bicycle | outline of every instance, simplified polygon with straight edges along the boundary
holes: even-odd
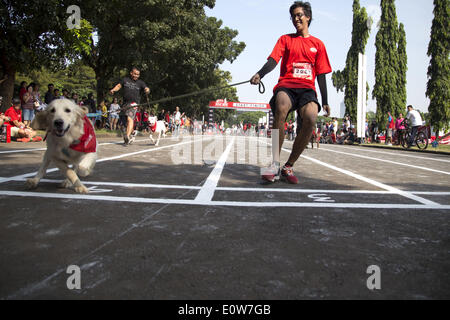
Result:
[[[406,119],[400,124],[405,127],[399,135],[399,142],[402,146],[403,148],[407,149],[411,148],[411,146],[415,144],[418,148],[419,150],[423,150],[427,149],[429,141],[428,135],[424,126],[419,127],[418,131],[412,145],[409,143],[411,135],[412,128],[411,128],[406,120]]]

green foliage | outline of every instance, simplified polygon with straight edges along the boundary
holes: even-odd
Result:
[[[85,62],[95,71],[98,82],[97,92],[100,99],[134,65],[141,69],[141,77],[151,89],[150,101],[179,95],[211,87],[220,86],[232,78],[228,74],[221,72],[218,66],[226,60],[233,62],[246,46],[233,40],[238,32],[222,26],[222,21],[205,15],[204,6],[213,7],[216,1],[196,0],[155,0],[136,3],[130,0],[120,1],[84,1],[81,10],[88,13],[84,16],[94,27],[98,36],[98,43],[92,44],[90,53],[82,55]],[[204,113],[209,101],[225,97],[235,99],[235,88],[167,103],[160,107],[172,111],[176,105],[182,106],[187,113],[198,116]]]
[[[345,92],[344,102],[346,107],[346,114],[349,114],[352,121],[356,122],[357,113],[358,76],[358,55],[365,52],[365,48],[370,34],[370,21],[365,8],[361,8],[360,5],[359,0],[354,0],[353,5],[352,43],[347,55],[345,70],[332,72],[332,81],[337,90]]]
[[[376,36],[375,85],[371,96],[377,100],[377,110],[376,117],[380,129],[383,131],[386,125],[389,111],[395,117],[405,112],[406,104],[406,72],[407,68],[406,45],[406,38],[403,25],[398,25],[394,0],[381,0],[381,5],[382,13],[378,32]]]
[[[260,111],[256,111],[254,112],[247,112],[239,113],[237,117],[237,123],[245,123],[258,124],[260,118],[262,118],[266,116],[268,114],[265,112]]]
[[[80,98],[87,95],[89,93],[94,93],[96,88],[95,74],[91,68],[82,64],[82,63],[78,61],[61,70],[54,72],[48,69],[44,68],[34,70],[25,74],[19,74],[16,78],[16,89],[19,85],[21,81],[26,81],[28,84],[32,82],[39,84],[41,96],[43,98],[47,90],[47,86],[49,83],[53,83],[55,88],[59,89],[61,94],[63,89],[67,89],[70,93],[74,92],[78,94]],[[16,91],[14,95],[18,95],[18,91]]]
[[[17,72],[26,73],[45,67],[55,70],[63,69],[69,60],[76,55],[76,48],[83,46],[84,37],[75,38],[68,36],[66,21],[68,17],[66,10],[69,5],[76,4],[78,1],[66,0],[43,0],[21,1],[3,0],[0,4],[0,78],[7,74],[8,79],[0,85],[0,93],[8,102],[12,98],[15,78]],[[76,44],[72,43],[76,39]]]
[[[449,0],[434,0],[434,18],[432,24],[431,37],[428,49],[428,54],[431,58],[428,70],[428,81],[426,95],[430,100],[429,111],[431,124],[438,130],[443,129],[447,131],[450,127],[450,81],[449,77],[450,71],[450,64],[449,60],[450,48],[449,16],[450,10]]]

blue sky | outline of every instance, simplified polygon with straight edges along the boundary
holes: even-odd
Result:
[[[239,31],[239,35],[234,40],[246,42],[246,47],[243,53],[231,64],[227,62],[221,65],[222,69],[232,72],[233,82],[239,82],[247,80],[262,67],[279,37],[284,34],[295,32],[289,16],[289,8],[294,0],[216,0],[216,5],[213,10],[206,9],[207,15],[216,17],[223,21],[223,25]],[[408,68],[407,77],[407,103],[422,111],[427,111],[429,101],[425,95],[427,80],[427,70],[430,60],[427,54],[434,8],[432,0],[396,0],[396,6],[398,22],[404,23],[407,39]],[[313,19],[310,28],[310,34],[319,38],[325,43],[333,70],[342,70],[345,65],[346,56],[351,43],[352,13],[352,0],[311,0]],[[258,93],[257,87],[248,84],[237,87],[240,102],[268,102],[271,97],[273,88],[279,78],[279,66],[262,80],[266,86],[266,93],[262,95]],[[368,64],[367,78],[371,91],[374,85],[375,46],[376,25],[374,23],[366,49],[367,60]],[[338,116],[341,103],[344,97],[342,93],[337,93],[331,82],[331,73],[327,78],[329,102],[332,116]],[[380,0],[360,0],[361,6],[365,7],[375,20],[379,19],[381,13],[380,6]],[[376,111],[376,101],[372,100],[370,91],[368,105],[368,111]]]

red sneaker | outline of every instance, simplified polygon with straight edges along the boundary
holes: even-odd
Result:
[[[299,182],[298,178],[294,175],[292,167],[284,165],[281,171],[281,175],[285,181],[286,180],[288,183],[293,184],[298,184]]]

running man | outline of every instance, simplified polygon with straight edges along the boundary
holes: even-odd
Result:
[[[134,121],[136,114],[138,108],[134,105],[140,103],[140,94],[142,90],[148,95],[150,90],[145,83],[141,80],[139,80],[140,75],[140,71],[135,67],[133,67],[130,72],[130,77],[126,77],[112,89],[110,91],[111,95],[123,88],[123,107],[121,108],[120,115],[127,117],[127,124],[126,133],[124,133],[124,141],[125,145],[131,144],[134,140],[134,136],[130,137],[133,131],[134,127]]]
[[[259,84],[261,79],[275,68],[281,58],[282,60],[279,82],[274,88],[274,95],[270,102],[274,118],[273,129],[279,129],[279,150],[273,151],[274,161],[271,170],[262,174],[263,180],[273,182],[280,179],[280,174],[288,183],[297,184],[299,179],[293,174],[293,167],[310,140],[318,114],[321,110],[315,89],[315,80],[317,76],[324,110],[329,117],[330,110],[327,99],[326,74],[332,71],[325,46],[321,40],[310,35],[309,29],[312,19],[311,6],[309,2],[295,1],[290,8],[291,21],[296,29],[296,33],[281,36],[263,68],[254,75],[250,81],[254,85]],[[285,165],[280,169],[279,155],[284,141],[284,122],[291,111],[298,111],[298,121],[297,136],[294,142],[291,154]]]

